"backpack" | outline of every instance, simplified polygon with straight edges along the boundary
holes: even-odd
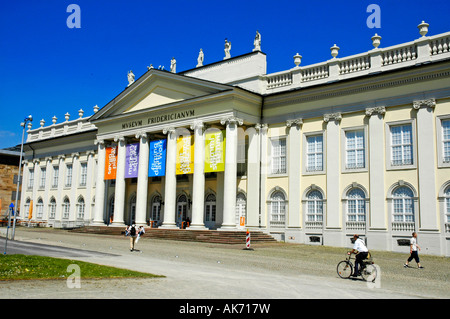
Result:
[[[136,234],[136,230],[134,226],[133,225],[130,229],[130,234],[131,236],[135,236]]]

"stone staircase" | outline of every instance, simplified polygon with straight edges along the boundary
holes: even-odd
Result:
[[[167,229],[155,228],[145,228],[145,233],[141,238],[150,238],[170,240],[203,242],[207,243],[230,244],[240,244],[245,245],[246,241],[246,231],[228,231],[206,230]],[[92,226],[87,226],[73,229],[69,232],[85,233],[111,235],[124,235],[124,227]],[[269,235],[260,231],[250,231],[250,236],[251,244],[258,243],[277,243],[276,239]]]

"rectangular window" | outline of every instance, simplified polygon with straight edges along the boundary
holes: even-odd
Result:
[[[53,166],[53,170],[52,183],[52,188],[56,188],[58,187],[59,171],[59,167],[57,166]]]
[[[39,188],[41,188],[41,189],[45,188],[46,176],[46,168],[41,168],[39,184]]]
[[[365,167],[365,155],[364,134],[364,130],[358,130],[356,131],[349,131],[345,132],[346,142],[346,169],[356,169]]]
[[[442,123],[442,131],[443,151],[443,162],[446,163],[450,163],[450,120],[443,120]]]
[[[306,172],[323,171],[323,135],[318,135],[314,136],[309,136],[306,138],[307,146]]]
[[[391,164],[394,166],[409,165],[413,165],[413,155],[412,132],[412,128],[411,124],[405,124],[407,125],[390,126],[391,136]]]
[[[87,180],[87,163],[81,163],[80,168],[81,166],[80,181],[80,186],[86,186]]]
[[[272,174],[284,174],[287,172],[286,169],[286,138],[278,138],[276,139],[272,139]]]
[[[34,184],[34,169],[30,169],[29,171],[28,182],[27,188],[30,189],[32,189]]]
[[[70,187],[72,184],[72,164],[67,164],[66,167],[65,185],[66,187]]]

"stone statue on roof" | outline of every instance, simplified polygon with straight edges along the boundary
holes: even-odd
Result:
[[[176,61],[174,57],[171,60],[170,72],[175,73],[176,73]]]
[[[133,72],[132,71],[131,69],[128,73],[128,82],[129,82],[128,86],[129,86],[134,83],[135,79],[135,76]]]
[[[229,59],[231,57],[230,53],[231,47],[231,42],[230,42],[226,39],[225,38],[225,43],[224,47],[225,55],[224,60],[227,59]]]
[[[254,41],[254,47],[253,51],[261,51],[261,36],[259,32],[258,31],[257,29],[256,34]]]
[[[196,67],[200,67],[203,66],[204,57],[204,53],[203,52],[201,48],[197,59],[197,63]]]

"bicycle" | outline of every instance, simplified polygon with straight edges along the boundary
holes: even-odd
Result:
[[[364,259],[360,270],[360,274],[363,280],[375,282],[377,274],[377,270],[372,259],[370,252],[369,251],[368,258]],[[352,256],[351,251],[347,252],[348,257],[344,260],[339,262],[337,266],[337,272],[339,277],[344,279],[348,279],[352,275],[354,267],[352,261]]]

